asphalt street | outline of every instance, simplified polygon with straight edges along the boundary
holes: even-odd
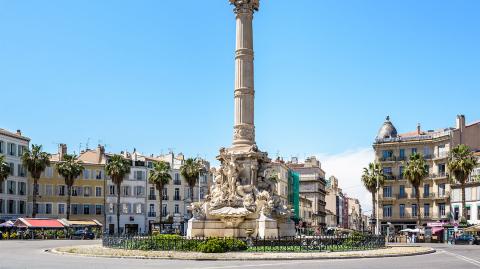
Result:
[[[31,268],[40,269],[94,269],[113,268],[118,269],[165,268],[172,269],[177,268],[220,269],[250,268],[281,269],[293,268],[297,269],[330,268],[344,269],[349,268],[387,269],[392,268],[453,269],[480,268],[480,246],[455,246],[440,244],[427,245],[435,248],[437,253],[419,256],[388,258],[335,260],[275,261],[188,261],[166,260],[145,260],[137,259],[84,257],[65,255],[59,255],[45,252],[46,249],[63,246],[69,246],[83,244],[92,244],[92,241],[0,241],[0,269],[27,269]]]

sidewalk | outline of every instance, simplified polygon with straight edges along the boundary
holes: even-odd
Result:
[[[337,252],[312,252],[300,253],[286,252],[282,253],[278,252],[234,252],[214,254],[207,253],[189,252],[159,251],[151,251],[129,250],[113,249],[105,248],[100,245],[88,245],[82,246],[63,247],[50,250],[53,253],[63,255],[74,255],[113,258],[151,259],[167,259],[190,260],[298,260],[321,259],[342,259],[365,258],[394,257],[420,255],[435,253],[434,249],[428,247],[414,246],[393,246],[382,249],[361,251]]]

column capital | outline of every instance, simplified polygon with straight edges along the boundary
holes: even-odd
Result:
[[[230,3],[235,6],[234,12],[237,14],[242,13],[253,13],[254,11],[258,11],[259,7],[259,1],[261,0],[229,0]]]

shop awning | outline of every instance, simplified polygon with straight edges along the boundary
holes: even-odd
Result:
[[[436,234],[444,230],[444,228],[442,227],[433,227],[431,228],[432,230],[432,234]]]
[[[72,227],[78,226],[78,227],[97,226],[102,226],[102,224],[96,220],[72,220],[62,219],[59,221],[65,225],[65,226]]]
[[[476,226],[472,226],[464,229],[465,232],[480,232],[480,225],[474,225]]]
[[[30,218],[20,218],[15,221],[14,225],[15,227],[24,228],[36,228],[41,229],[39,228],[50,229],[57,229],[66,227],[58,220],[56,219]]]

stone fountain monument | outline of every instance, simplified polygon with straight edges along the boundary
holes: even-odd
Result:
[[[259,0],[229,0],[234,7],[236,18],[235,84],[234,99],[234,123],[233,142],[231,148],[221,148],[217,158],[221,164],[219,168],[213,171],[214,181],[209,193],[204,202],[193,203],[191,207],[194,217],[188,221],[187,237],[242,237],[257,236],[261,238],[269,238],[283,236],[295,236],[294,224],[290,219],[291,213],[289,209],[281,204],[276,194],[276,176],[271,166],[271,162],[267,153],[259,150],[255,142],[254,107],[254,66],[253,29],[252,25],[254,12],[259,10]]]

